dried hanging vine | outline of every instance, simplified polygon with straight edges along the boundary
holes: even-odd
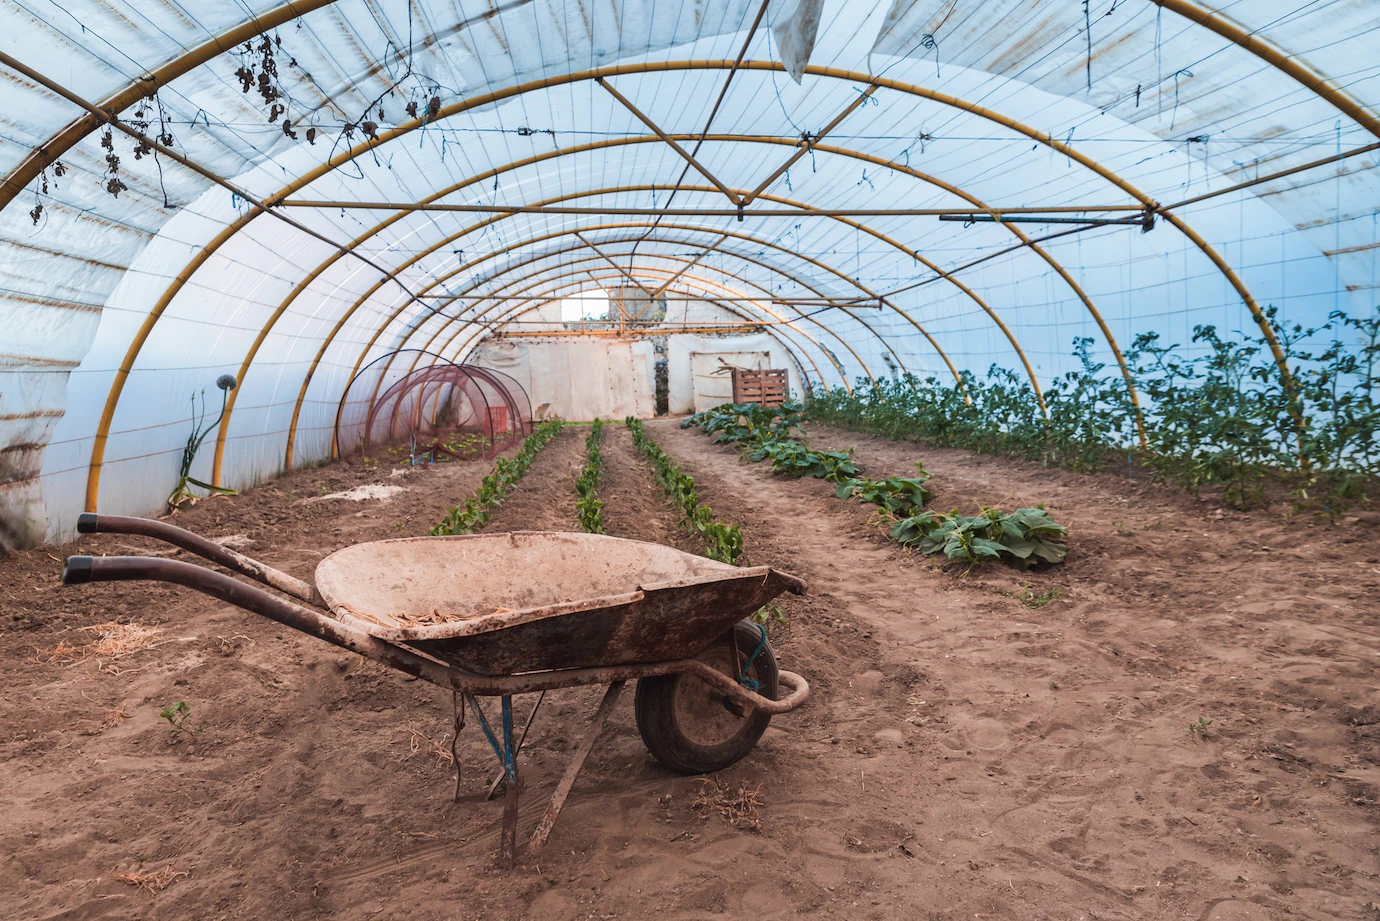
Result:
[[[301,136],[313,146],[321,129],[315,122],[301,129],[304,116],[293,116],[292,108],[304,108],[296,104],[281,79],[280,58],[286,54],[286,67],[300,70],[295,58],[286,52],[280,35],[264,33],[232,50],[239,63],[235,73],[245,96],[258,95],[271,125],[280,122],[284,135],[295,140]],[[352,118],[342,111],[339,115],[342,121],[332,152],[340,142],[353,142],[357,133],[372,141],[377,141],[381,124],[389,120],[383,103],[389,96],[400,95],[403,83],[412,78],[423,79],[412,70],[410,49],[403,74],[390,81],[384,91],[366,104],[360,115]],[[404,109],[409,118],[429,121],[439,116],[441,110],[440,85],[430,81],[408,91]]]
[[[45,210],[40,199],[40,195],[48,195],[50,191],[50,181],[46,167],[40,173],[35,191],[35,207],[28,212],[35,227],[38,225]],[[51,166],[53,171],[52,188],[58,188],[57,179],[66,175],[67,167],[59,160],[55,160]]]
[[[284,137],[314,145],[323,128],[315,122],[315,113],[307,114],[309,108],[296,102],[282,80],[282,67],[300,70],[297,60],[285,51],[280,34],[265,32],[230,50],[237,64],[234,74],[245,97],[258,96],[270,124],[280,124]],[[358,117],[351,117],[328,98],[327,104],[335,109],[341,122],[331,154],[340,143],[352,143],[358,133],[371,141],[378,141],[380,128],[388,119],[384,104],[389,95],[407,98],[403,108],[409,118],[429,122],[439,117],[442,107],[442,85],[414,72],[411,57],[411,27],[409,11],[408,53],[402,73],[389,81],[381,93],[366,104]],[[165,207],[170,207],[157,146],[172,147],[177,143],[168,111],[155,91],[139,101],[126,124],[138,133],[131,151],[136,161],[151,156],[157,169]],[[107,194],[118,199],[121,193],[129,190],[121,156],[116,147],[113,125],[107,125],[98,137],[106,163],[98,178]],[[34,185],[35,205],[28,213],[35,227],[39,225],[46,211],[41,199],[55,186],[44,168]],[[53,179],[64,175],[68,168],[60,161],[52,163]],[[554,142],[554,131],[526,129],[527,133],[550,133]],[[410,79],[417,84],[405,90],[403,84]],[[304,78],[311,81],[311,74],[301,71]]]
[[[107,126],[100,140],[100,145],[106,152],[105,190],[113,197],[118,198],[120,192],[127,191],[128,187],[120,177],[120,170],[121,160],[114,148],[113,127]]]

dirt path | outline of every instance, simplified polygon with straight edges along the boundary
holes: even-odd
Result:
[[[680,511],[671,506],[663,492],[653,479],[651,465],[636,449],[629,430],[622,423],[605,426],[601,448],[605,463],[598,489],[605,504],[602,514],[606,531],[609,535],[652,541],[701,555],[704,549],[700,542],[691,538],[680,524]]]
[[[1273,524],[1261,517],[1220,513],[1157,489],[1128,490],[1112,478],[1088,478],[954,452],[926,452],[939,506],[1049,501],[1055,517],[1072,525],[1076,551],[1064,569],[1029,579],[1036,590],[1058,585],[1065,597],[1035,611],[998,592],[1019,592],[1021,580],[1002,568],[958,580],[895,548],[857,504],[830,499],[826,483],[778,479],[695,433],[656,426],[663,447],[682,458],[708,498],[749,521],[767,519],[792,536],[789,548],[748,546],[753,555],[786,552],[803,576],[836,597],[851,615],[885,630],[887,652],[907,658],[943,692],[930,694],[916,730],[932,754],[910,768],[923,772],[894,803],[895,813],[926,821],[921,848],[969,869],[972,888],[962,901],[980,913],[986,897],[1023,917],[1059,917],[1068,897],[1100,917],[1363,917],[1377,887],[1376,820],[1380,792],[1375,639],[1380,620],[1368,550],[1349,534]],[[919,448],[818,429],[812,442],[825,448],[858,445],[857,460],[873,476],[907,474]],[[1200,716],[1212,721],[1203,740],[1185,729]],[[921,868],[937,885],[947,875],[931,861]],[[1234,545],[1212,537],[1242,532]]]
[[[518,530],[580,531],[574,482],[587,459],[584,444],[589,428],[581,426],[566,426],[536,455],[527,473],[514,489],[494,511],[490,520],[483,529],[484,533]]]

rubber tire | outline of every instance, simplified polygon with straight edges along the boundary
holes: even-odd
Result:
[[[745,756],[754,748],[769,724],[771,715],[754,710],[732,737],[716,744],[704,744],[689,737],[683,732],[675,708],[677,693],[682,682],[689,681],[703,689],[705,684],[685,673],[639,679],[637,683],[634,704],[637,728],[649,752],[666,767],[687,774],[709,773],[728,767]],[[764,645],[749,670],[748,677],[758,681],[757,694],[776,700],[778,688],[778,667],[769,643]],[[735,625],[740,660],[750,656],[762,641],[761,629],[747,619]],[[726,660],[727,635],[696,657],[711,662],[716,652]]]

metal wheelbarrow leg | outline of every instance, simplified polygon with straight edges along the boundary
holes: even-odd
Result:
[[[624,686],[625,681],[616,681],[609,685],[591,721],[590,727],[557,786],[552,798],[529,843],[528,853],[535,853],[543,847],[554,826],[572,787],[593,747]]]
[[[465,699],[495,754],[503,765],[500,781],[506,780],[500,859],[506,868],[513,866],[517,856],[517,827],[520,784],[512,735],[511,697],[501,698],[502,714],[502,737],[495,735],[474,695],[465,694]],[[547,840],[579,775],[620,695],[626,682],[620,680],[609,684],[591,720],[585,736],[571,758],[528,844],[527,854],[536,854]]]

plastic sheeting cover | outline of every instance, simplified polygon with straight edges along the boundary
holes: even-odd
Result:
[[[1071,339],[1090,335],[1102,362],[1147,330],[1184,343],[1200,322],[1258,333],[1252,308],[1274,305],[1283,320],[1315,327],[1332,311],[1370,312],[1380,289],[1380,157],[1365,148],[1379,140],[1380,38],[1372,4],[1058,2],[1050,0],[773,0],[749,41],[757,0],[636,0],[616,4],[537,0],[294,0],[293,6],[26,0],[0,6],[0,49],[87,100],[174,136],[174,149],[253,195],[370,202],[553,203],[602,208],[727,208],[725,195],[590,78],[597,69],[657,127],[680,138],[707,172],[743,196],[767,182],[753,208],[948,209],[1173,205],[1152,231],[1104,226],[1052,238],[1061,226],[942,223],[932,215],[725,217],[397,212],[391,209],[277,208],[325,241],[252,209],[245,199],[164,157],[137,155],[133,138],[90,129],[61,140],[84,112],[51,89],[0,65],[0,421],[0,547],[67,533],[91,492],[102,512],[155,512],[174,481],[193,395],[226,372],[244,377],[220,446],[208,442],[192,473],[240,488],[330,452],[335,406],[354,371],[394,348],[425,348],[460,361],[493,330],[525,323],[529,307],[593,285],[622,284],[620,266],[679,297],[726,297],[737,321],[762,320],[805,371],[828,384],[897,368],[937,376],[999,364],[1045,382],[1069,369]],[[236,72],[261,66],[258,45],[225,49],[218,37],[268,21],[287,112],[274,114]],[[1300,172],[1218,195],[1240,183],[1311,164]],[[711,122],[710,113],[741,50],[744,58]]]
[[[620,420],[628,416],[647,417],[656,413],[652,366],[652,344],[647,341],[587,339],[517,341],[501,340],[485,343],[471,355],[470,362],[482,368],[490,368],[511,376],[524,387],[532,404],[534,420],[558,418],[579,423],[597,418]]]

